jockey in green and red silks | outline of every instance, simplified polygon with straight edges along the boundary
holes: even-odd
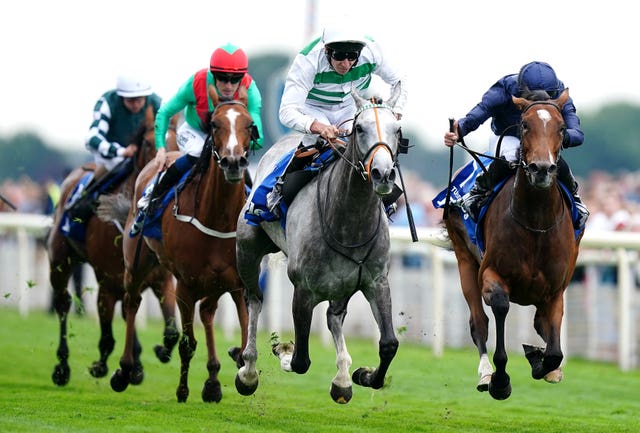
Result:
[[[156,158],[156,164],[159,172],[166,167],[165,137],[172,117],[184,109],[184,122],[177,130],[177,141],[180,151],[184,154],[171,165],[155,189],[154,197],[159,197],[172,186],[195,164],[201,153],[209,131],[209,118],[215,107],[208,94],[209,85],[214,86],[221,100],[238,100],[241,86],[247,89],[247,109],[253,120],[259,136],[252,140],[251,148],[255,150],[262,147],[263,139],[261,113],[262,99],[256,83],[248,73],[248,58],[242,49],[232,44],[228,44],[216,49],[211,56],[209,68],[204,68],[191,75],[174,96],[161,106],[156,116],[155,127],[156,147],[158,151]],[[145,207],[147,198],[138,207]]]

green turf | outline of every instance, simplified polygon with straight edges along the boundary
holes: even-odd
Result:
[[[94,318],[70,317],[71,381],[65,388],[54,385],[50,377],[56,361],[58,326],[56,317],[35,311],[23,319],[14,309],[0,309],[0,433],[66,432],[159,432],[328,432],[563,432],[640,432],[640,371],[620,372],[616,365],[569,359],[564,369],[564,380],[556,385],[531,379],[528,364],[521,353],[510,354],[508,367],[513,389],[511,397],[504,401],[493,400],[488,394],[475,391],[477,360],[476,350],[447,350],[442,358],[435,358],[428,347],[402,342],[388,374],[386,387],[377,391],[354,386],[352,400],[346,405],[338,405],[331,400],[329,393],[330,382],[335,373],[334,347],[325,347],[317,337],[311,340],[311,369],[304,375],[281,372],[277,358],[270,353],[270,336],[266,329],[258,340],[260,383],[255,395],[247,397],[238,394],[234,387],[235,367],[225,351],[238,340],[227,340],[218,332],[217,348],[222,362],[221,377],[223,396],[221,403],[204,403],[199,396],[206,376],[204,334],[201,328],[195,329],[199,344],[189,372],[190,397],[186,403],[177,403],[175,392],[178,381],[179,359],[176,351],[170,364],[161,364],[154,356],[152,346],[160,341],[161,324],[152,321],[140,334],[144,350],[141,358],[145,368],[145,381],[139,386],[131,386],[121,394],[111,391],[109,379],[121,355],[124,326],[121,320],[115,320],[116,348],[109,361],[110,371],[106,378],[96,379],[89,375],[88,367],[97,357],[98,326]],[[377,365],[377,345],[371,341],[346,337],[353,363],[352,368]]]

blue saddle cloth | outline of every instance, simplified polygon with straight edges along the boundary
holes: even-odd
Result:
[[[142,230],[143,236],[161,240],[162,236],[161,218],[170,201],[176,196],[176,191],[181,191],[192,168],[182,176],[176,186],[169,189],[164,195],[160,204],[152,215],[147,215],[145,211],[139,209],[135,220],[129,232],[129,237],[134,237]],[[147,184],[143,192],[142,197],[148,197],[152,192],[156,184],[157,176],[154,176]]]
[[[282,216],[280,217],[272,212],[267,205],[267,195],[272,191],[278,180],[285,172],[298,148],[294,148],[282,156],[275,166],[271,173],[265,177],[261,183],[257,186],[244,216],[247,223],[254,226],[258,226],[262,222],[270,222],[280,219],[283,229],[286,223],[286,216],[288,209],[288,205],[284,200],[280,200],[279,205],[279,209]],[[314,172],[315,174],[335,160],[335,153],[333,149],[327,148],[321,152],[308,164],[302,169]]]
[[[478,175],[482,174],[482,167],[473,159],[462,168],[452,181],[451,186],[450,203],[458,202],[467,193],[471,190]],[[505,184],[509,178],[507,178],[497,184],[493,189],[493,193],[480,210],[477,223],[473,221],[462,206],[460,206],[463,216],[463,220],[469,237],[471,241],[478,249],[483,254],[485,250],[484,240],[482,234],[482,227],[487,209],[495,196]],[[559,183],[565,197],[571,204],[571,214],[574,227],[579,215],[572,195],[563,183]],[[434,208],[443,208],[446,202],[447,188],[438,193],[432,201]],[[480,157],[481,162],[488,168],[493,160],[486,157]],[[574,234],[576,238],[582,233],[583,228],[579,229],[574,229]]]
[[[111,191],[130,174],[133,168],[133,160],[127,159],[118,167],[117,172],[113,173],[108,180],[97,189],[89,193],[89,201],[94,202],[97,200],[99,195],[107,191]],[[65,236],[83,243],[86,239],[86,225],[87,221],[72,218],[66,209],[63,213],[60,226],[60,230]],[[65,208],[80,199],[80,197],[86,194],[86,190],[94,176],[94,172],[87,172],[81,178],[76,185],[64,204]]]

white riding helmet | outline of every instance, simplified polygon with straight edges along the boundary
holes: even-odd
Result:
[[[135,76],[131,75],[120,75],[117,79],[117,86],[116,93],[120,96],[127,98],[132,98],[151,95],[152,91],[151,85],[146,81]]]
[[[326,46],[331,46],[331,44],[340,43],[354,44],[363,47],[368,43],[364,35],[348,26],[343,25],[339,27],[335,27],[329,26],[324,29],[322,37],[322,40]]]

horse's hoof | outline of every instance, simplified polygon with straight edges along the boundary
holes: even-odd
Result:
[[[477,385],[477,390],[480,392],[485,392],[489,390],[489,385],[491,381],[491,374],[487,374],[489,375],[482,376]]]
[[[229,356],[234,360],[238,369],[244,366],[244,360],[242,357],[242,349],[239,347],[231,347],[228,351]]]
[[[130,374],[130,376],[129,380],[132,385],[139,385],[143,382],[144,376],[144,372],[142,364],[140,362],[136,362]]]
[[[176,391],[176,395],[178,403],[186,403],[187,400],[189,395],[189,389],[187,386],[179,385]]]
[[[239,376],[239,374],[237,374],[235,380],[235,385],[238,392],[240,394],[244,396],[248,396],[254,394],[258,386],[258,379],[254,384],[250,384],[248,385],[244,383],[243,383]]]
[[[504,400],[508,398],[511,394],[512,390],[509,377],[505,372],[504,376],[504,380],[493,380],[497,378],[494,373],[488,387],[488,391],[493,398],[497,400]]]
[[[367,367],[361,367],[353,372],[352,377],[353,382],[360,386],[367,387],[371,387],[371,375],[375,370],[371,368]]]
[[[221,382],[208,379],[205,382],[202,392],[202,400],[207,403],[213,402],[218,403],[221,401],[222,395],[220,383]]]
[[[335,383],[332,383],[330,391],[330,395],[335,402],[339,404],[347,404],[351,400],[352,396],[352,387],[348,387],[346,388],[337,386]]]
[[[114,373],[111,378],[110,383],[112,390],[119,392],[123,392],[128,386],[129,382],[125,378],[123,374],[121,369],[117,369]]]
[[[101,378],[106,376],[108,372],[108,366],[104,363],[100,361],[95,361],[89,369],[89,372],[91,376],[97,378]]]
[[[164,346],[160,345],[155,345],[153,349],[155,353],[157,358],[163,363],[168,363],[171,359],[170,351],[167,350]]]
[[[555,384],[560,382],[563,378],[563,373],[561,368],[558,368],[548,373],[544,376],[544,380],[549,383]]]
[[[67,384],[70,378],[70,369],[68,365],[58,364],[54,368],[52,375],[52,380],[55,384],[59,386],[63,386]]]

